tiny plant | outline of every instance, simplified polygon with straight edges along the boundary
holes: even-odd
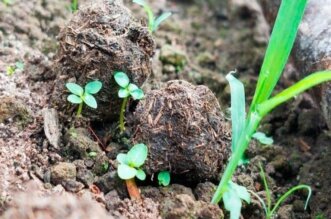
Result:
[[[136,85],[132,83],[130,83],[130,81],[127,75],[123,72],[116,72],[114,76],[116,82],[120,87],[119,91],[118,92],[118,96],[119,98],[123,98],[123,100],[120,112],[120,119],[119,117],[120,125],[120,129],[121,133],[125,130],[124,119],[124,115],[128,101],[128,100],[130,96],[135,100],[139,100],[143,98],[144,96],[144,92]]]
[[[170,175],[169,171],[163,171],[158,174],[158,179],[159,185],[164,186],[168,186],[170,183]]]
[[[76,12],[78,9],[78,0],[72,0],[71,3],[71,10],[72,12]]]
[[[24,70],[24,63],[20,61],[19,61],[15,63],[15,66],[8,66],[6,70],[6,72],[8,76],[12,76],[17,70],[22,71]]]
[[[146,13],[147,13],[148,19],[148,28],[150,33],[152,33],[156,31],[159,27],[161,23],[171,16],[173,14],[170,12],[166,12],[162,14],[157,18],[155,18],[154,13],[153,13],[151,8],[145,0],[133,0],[134,3],[138,4],[143,7]]]
[[[93,81],[86,84],[85,89],[84,89],[79,85],[75,83],[67,83],[66,86],[68,90],[72,93],[67,98],[68,101],[74,104],[79,104],[79,106],[77,112],[77,116],[80,116],[82,112],[83,107],[83,103],[84,103],[90,107],[95,109],[97,108],[97,104],[96,100],[92,94],[96,94],[100,91],[102,87],[102,83],[99,81]]]
[[[263,62],[252,102],[250,106],[247,115],[245,105],[245,93],[243,84],[230,73],[225,77],[229,81],[231,92],[231,111],[232,133],[232,154],[223,174],[220,182],[212,199],[212,203],[216,204],[222,200],[225,206],[230,206],[234,201],[239,210],[233,207],[227,208],[230,212],[231,219],[238,219],[241,206],[238,204],[240,199],[249,202],[246,188],[234,186],[237,185],[231,181],[234,173],[238,165],[242,164],[244,154],[254,134],[256,138],[269,144],[272,141],[265,136],[255,132],[259,126],[262,119],[276,107],[295,97],[305,91],[321,83],[331,80],[331,71],[322,71],[311,74],[288,88],[273,96],[272,95],[277,83],[280,78],[293,46],[301,19],[302,19],[307,2],[307,0],[282,0],[278,13]],[[308,187],[298,187],[302,189]],[[292,193],[293,189],[288,192]]]
[[[260,175],[262,179],[266,192],[266,197],[267,205],[265,202],[259,195],[252,191],[248,191],[252,194],[260,201],[262,205],[266,215],[266,219],[272,219],[275,214],[282,203],[291,195],[296,191],[299,190],[305,189],[309,192],[308,193],[307,199],[305,205],[305,209],[307,208],[308,202],[311,196],[312,192],[310,187],[306,185],[300,185],[293,187],[290,189],[278,199],[273,207],[272,208],[271,199],[271,193],[269,189],[265,173],[263,169],[261,164],[259,162],[260,171]]]
[[[136,144],[129,150],[127,154],[121,153],[117,155],[117,160],[119,163],[118,169],[117,170],[118,176],[122,179],[126,181],[127,188],[131,199],[141,199],[139,190],[136,185],[135,181],[135,177],[142,181],[146,179],[146,175],[145,173],[141,168],[141,167],[145,162],[147,158],[148,153],[148,149],[146,145],[144,144]]]

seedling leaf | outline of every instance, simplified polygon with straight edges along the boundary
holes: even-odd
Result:
[[[130,83],[128,87],[128,90],[130,93],[138,89],[139,89],[137,85]]]
[[[117,160],[120,164],[124,164],[128,165],[127,159],[127,155],[122,153],[120,153],[119,155],[118,153],[116,160],[117,158]]]
[[[129,165],[134,167],[138,168],[143,165],[147,157],[148,151],[148,149],[146,145],[142,144],[137,144],[133,146],[127,154],[127,160]]]
[[[142,169],[138,169],[136,175],[136,176],[139,180],[144,181],[146,178],[146,174]]]
[[[96,109],[97,107],[97,103],[95,98],[91,95],[87,93],[84,95],[84,102],[90,107]]]
[[[74,94],[72,94],[68,96],[67,99],[68,101],[74,104],[78,104],[82,103],[83,100],[81,98]]]
[[[114,76],[115,80],[119,86],[123,88],[127,88],[127,86],[128,86],[130,82],[128,77],[127,74],[126,74],[123,72],[116,72]]]
[[[24,70],[24,66],[25,66],[23,62],[19,61],[15,63],[16,70],[17,69],[23,71]]]
[[[101,89],[102,87],[102,83],[99,81],[92,81],[94,82],[89,82],[85,87],[85,92],[86,92],[90,94],[94,94],[98,93]]]
[[[245,126],[245,93],[243,84],[233,76],[233,72],[230,72],[226,77],[230,85],[231,95],[231,111],[232,133],[232,152],[234,152],[239,140],[240,136],[244,130]]]
[[[162,22],[164,21],[172,15],[172,13],[170,12],[166,12],[164,13],[157,18],[154,22],[153,29],[153,31],[156,31]]]
[[[303,15],[307,0],[284,0],[281,4],[275,23],[261,69],[255,93],[251,107],[251,111],[254,111],[256,105],[263,102],[269,98],[277,83],[287,61],[294,43],[295,38],[297,34],[298,27]]]
[[[248,203],[250,203],[250,195],[246,188],[242,186],[240,186],[230,181],[228,185],[228,190],[224,193],[223,198],[224,205],[227,210],[230,211],[230,219],[239,219],[240,217],[241,208],[242,206],[241,199],[244,200]]]
[[[137,173],[137,170],[134,168],[124,164],[120,164],[118,167],[118,175],[121,179],[126,180],[131,179],[135,177]]]
[[[261,143],[267,145],[272,145],[274,141],[273,140],[271,137],[267,137],[265,133],[260,132],[256,132],[252,137],[256,139]]]
[[[158,179],[159,185],[166,186],[168,186],[170,183],[170,175],[169,171],[163,171],[158,174]]]
[[[121,98],[125,98],[129,96],[130,94],[128,90],[129,89],[124,88],[120,88],[118,92],[118,96]]]
[[[134,100],[139,100],[143,98],[144,98],[144,92],[140,89],[136,89],[138,90],[135,90],[130,93],[131,95]]]
[[[80,85],[73,83],[67,83],[66,86],[68,90],[72,93],[77,95],[78,96],[82,96],[84,94],[84,90],[83,89]]]

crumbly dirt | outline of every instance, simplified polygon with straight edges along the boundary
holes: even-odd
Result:
[[[228,124],[229,88],[224,76],[228,72],[237,68],[239,78],[245,83],[248,102],[252,95],[268,37],[268,26],[257,1],[237,0],[226,1],[170,0],[150,1],[154,11],[159,14],[163,11],[172,11],[173,15],[154,35],[149,34],[146,28],[146,15],[142,8],[128,0],[123,1],[125,6],[118,0],[81,1],[81,11],[71,14],[68,0],[44,0],[23,1],[13,0],[13,5],[6,6],[0,1],[0,123],[0,218],[143,218],[229,218],[223,206],[212,206],[209,202],[217,184],[218,175],[229,154],[229,129],[223,126]],[[260,130],[274,137],[275,145],[266,148],[253,141],[246,155],[250,160],[250,164],[237,170],[233,180],[265,197],[265,193],[259,173],[258,162],[263,163],[274,200],[292,186],[302,182],[312,186],[314,193],[307,211],[302,211],[306,194],[300,191],[287,200],[278,213],[280,218],[312,218],[322,215],[326,218],[331,217],[329,192],[330,172],[327,167],[330,160],[328,146],[330,135],[318,101],[308,93],[279,108],[264,120]],[[137,182],[142,192],[143,202],[129,200],[124,184],[116,174],[116,153],[129,150],[131,137],[136,140],[151,139],[158,143],[157,150],[149,156],[156,156],[162,165],[151,159],[147,167],[154,170],[159,166],[172,172],[172,185],[164,188],[157,185],[155,174],[148,175],[145,182]],[[101,110],[94,111],[84,108],[83,118],[77,119],[72,116],[75,108],[65,102],[64,84],[69,81],[84,84],[93,79],[103,80],[105,89],[97,97]],[[112,78],[113,70],[124,70],[135,83],[142,86],[146,94],[152,96],[139,103],[131,101],[126,111],[127,131],[124,136],[117,133],[117,120],[119,101],[116,97],[116,86]],[[218,152],[195,148],[194,153],[185,153],[178,147],[166,155],[161,153],[165,145],[159,144],[166,139],[174,143],[183,142],[186,149],[202,139],[209,149],[216,147]],[[158,122],[169,120],[173,125],[173,140],[168,133],[154,138],[148,115]],[[243,218],[263,218],[263,209],[254,197],[251,205],[243,204]],[[290,62],[286,68],[278,90],[293,83],[301,71]],[[173,110],[163,111],[165,117],[160,113],[162,108],[151,105],[151,113],[144,112],[146,102],[168,99],[178,100],[171,105],[176,106]],[[196,115],[197,108],[200,114],[194,121],[204,136],[200,138],[183,132],[188,122],[186,115]],[[176,91],[166,92],[168,80],[188,80],[183,90],[176,84]],[[6,69],[19,61],[25,62],[24,71],[16,70],[12,76],[7,75]],[[78,129],[84,144],[69,138],[72,126]],[[44,110],[56,105],[59,121],[52,115],[45,120]],[[170,112],[191,112],[174,122]],[[131,122],[140,117],[139,123],[145,126],[144,134],[140,133],[136,122]],[[97,152],[97,157],[89,156],[90,151]],[[215,134],[221,134],[225,139],[216,139]],[[214,159],[218,160],[217,164],[206,162]],[[325,104],[329,101],[327,96],[323,96]],[[201,105],[210,106],[207,111]],[[49,130],[49,121],[54,126]],[[181,106],[186,106],[185,110],[179,110]],[[268,22],[273,18],[266,15]],[[48,128],[45,134],[44,123]],[[190,175],[182,173],[189,170]],[[199,183],[208,179],[212,181]],[[267,8],[275,12],[273,7]]]
[[[152,90],[146,94],[146,98],[139,103],[133,116],[133,125],[135,128],[133,138],[133,142],[137,143],[144,142],[149,147],[149,155],[145,167],[148,173],[151,174],[163,171],[168,170],[175,174],[184,175],[189,179],[203,181],[217,178],[229,156],[230,140],[230,130],[216,98],[210,90],[204,86],[195,86],[187,82],[178,80],[179,81],[169,81],[161,90]]]

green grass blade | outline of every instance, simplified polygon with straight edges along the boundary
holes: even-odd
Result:
[[[306,201],[304,209],[306,210],[308,203],[312,194],[312,191],[310,186],[304,185],[299,185],[292,188],[279,198],[275,205],[270,213],[270,216],[274,215],[276,211],[283,202],[291,195],[296,191],[299,190],[306,189],[308,191],[308,195]]]
[[[261,117],[265,116],[266,114],[279,105],[285,102],[303,92],[321,83],[331,80],[331,71],[320,71],[322,72],[317,72],[310,75],[306,77],[300,81],[268,100],[262,103],[257,106],[257,110]]]
[[[154,23],[153,30],[154,31],[156,31],[162,22],[164,21],[172,15],[172,13],[170,12],[166,12],[164,13],[157,18]]]
[[[304,13],[305,7],[308,0],[282,0],[282,1],[271,36],[264,60],[261,70],[255,93],[251,107],[251,111],[255,110],[256,105],[268,99],[275,87],[279,79],[287,61],[293,46],[299,25],[300,22]]]
[[[231,147],[233,153],[238,143],[239,138],[245,127],[245,95],[244,88],[243,84],[232,75],[231,71],[226,77],[230,85],[231,95],[231,111],[232,133],[232,145]]]

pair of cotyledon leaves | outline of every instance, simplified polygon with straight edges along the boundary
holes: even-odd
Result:
[[[144,144],[136,144],[129,150],[127,154],[121,153],[117,155],[117,160],[119,163],[118,170],[117,168],[118,175],[121,179],[126,180],[132,179],[132,178],[136,177],[141,180],[145,180],[146,179],[146,175],[144,171],[140,168],[144,163],[147,158],[148,150],[147,146]]]
[[[89,107],[96,109],[97,107],[97,102],[93,95],[91,94],[95,94],[100,91],[102,87],[102,83],[99,81],[94,81],[87,84],[86,85],[84,90],[80,85],[73,83],[67,83],[66,86],[67,88],[72,94],[68,96],[67,100],[72,103],[77,104],[81,104],[82,102],[86,103]]]
[[[118,96],[121,98],[126,98],[130,96],[135,100],[139,100],[143,98],[144,96],[144,94],[142,90],[136,85],[132,83],[130,83],[130,81],[127,75],[123,72],[116,72],[114,76],[115,80],[120,87],[119,91],[118,92]]]

